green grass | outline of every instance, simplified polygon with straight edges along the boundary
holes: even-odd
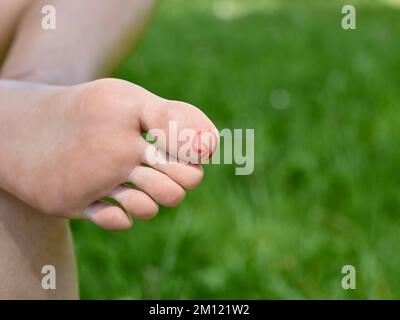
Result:
[[[105,232],[88,223],[74,222],[73,227],[78,257],[82,298],[150,298],[260,298],[265,299],[302,298],[400,298],[400,151],[398,144],[400,133],[400,73],[399,10],[375,2],[357,1],[357,31],[343,31],[340,26],[342,1],[320,1],[318,5],[309,1],[235,1],[241,5],[229,19],[218,18],[216,1],[189,1],[169,0],[162,3],[150,29],[137,50],[115,75],[136,83],[164,97],[190,102],[204,110],[219,128],[255,128],[255,172],[249,176],[235,176],[233,165],[207,165],[205,180],[199,188],[189,193],[184,203],[175,209],[162,209],[156,219],[150,222],[138,222],[132,230],[121,233]],[[357,289],[346,291],[341,288],[341,269],[347,263],[357,268]],[[271,92],[284,89],[291,96],[287,108],[274,108],[271,104]]]

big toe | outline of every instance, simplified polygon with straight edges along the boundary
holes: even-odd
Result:
[[[218,131],[215,126],[207,116],[199,109],[187,103],[162,99],[158,99],[155,103],[147,106],[143,113],[143,129],[148,132],[149,137],[155,140],[158,147],[164,150],[174,157],[185,161],[198,164],[208,162],[217,149],[219,144],[219,136]]]

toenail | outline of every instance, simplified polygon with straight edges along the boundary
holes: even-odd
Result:
[[[83,211],[83,215],[89,218],[96,214],[99,211],[97,210],[101,205],[101,203],[97,202],[92,204]]]

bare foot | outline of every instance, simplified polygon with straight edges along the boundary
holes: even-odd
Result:
[[[201,166],[184,162],[158,163],[149,163],[146,153],[152,146],[142,137],[142,133],[156,128],[168,133],[170,120],[176,123],[178,132],[188,128],[195,132],[216,132],[214,125],[200,110],[186,103],[166,100],[128,82],[115,79],[104,79],[80,85],[67,87],[46,86],[16,81],[0,81],[0,187],[43,213],[64,218],[87,218],[103,228],[113,230],[128,229],[132,224],[130,215],[140,219],[152,218],[158,211],[157,203],[167,206],[175,206],[184,198],[186,189],[191,189],[201,181],[203,173]],[[176,154],[186,162],[197,163],[209,157],[218,144],[218,135],[213,135],[208,146],[196,149],[198,156],[177,153],[183,142],[178,142],[176,146],[160,140],[157,146],[168,152]],[[115,198],[127,212],[119,207],[96,201],[104,197]],[[123,186],[126,181],[135,184],[135,189]]]

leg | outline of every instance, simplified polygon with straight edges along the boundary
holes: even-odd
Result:
[[[54,83],[72,83],[94,79],[96,75],[109,70],[124,56],[140,34],[150,14],[155,1],[147,0],[110,2],[106,1],[64,1],[0,0],[0,67],[13,40],[12,49],[8,52],[7,61],[2,67],[1,77],[10,79],[17,78]],[[8,193],[0,190],[0,298],[78,298],[77,278],[72,241],[68,221],[61,219],[49,218]],[[58,32],[46,32],[37,28],[42,17],[40,7],[46,4],[52,4],[56,7],[59,26]],[[57,272],[57,290],[43,290],[41,286],[41,267],[46,264],[55,265]],[[60,58],[60,51],[65,50],[59,44],[67,39],[74,39],[71,49],[76,50],[74,54],[67,54],[71,60],[80,61],[73,69],[67,60],[48,60],[54,57]],[[80,37],[82,30],[89,32],[85,36],[95,40],[89,49],[87,40]],[[107,30],[105,38],[94,34],[96,30]],[[100,16],[93,15],[93,8],[99,9]],[[122,18],[118,21],[112,21],[114,16],[121,16],[122,11]],[[84,61],[72,57],[86,55]],[[61,69],[54,72],[54,64]],[[114,33],[115,38],[106,38]],[[128,45],[120,45],[122,40]],[[34,53],[32,48],[38,48]],[[51,63],[45,66],[46,61]],[[71,73],[65,72],[67,68]],[[99,41],[102,37],[105,41]]]
[[[102,0],[69,1],[59,0],[40,0],[32,2],[19,25],[18,30],[2,70],[2,78],[14,79],[21,78],[38,82],[44,82],[52,84],[75,84],[89,81],[106,76],[116,67],[138,41],[151,15],[155,4],[155,0],[116,0],[112,1]],[[41,9],[45,5],[53,5],[56,10],[57,29],[52,31],[43,30],[40,22],[42,18]]]
[[[0,299],[78,299],[77,276],[74,253],[71,235],[67,221],[60,219],[50,219],[12,196],[0,190]],[[42,277],[41,270],[44,265],[53,265],[56,269],[56,290],[43,290],[41,284]]]
[[[15,0],[11,1],[5,0],[0,0],[0,20],[1,24],[0,33],[0,67],[2,63],[8,49],[10,45],[17,26],[17,23],[27,5],[30,0]]]
[[[76,266],[72,240],[68,222],[61,219],[49,219],[11,195],[0,189],[0,299],[28,298],[43,299],[54,298],[74,299],[78,298],[78,288]],[[12,1],[0,0],[0,19],[1,23],[0,34],[0,66],[2,64],[17,28],[17,24],[31,0],[16,0]],[[42,268],[46,264],[54,266],[58,272],[56,290],[43,290],[41,286]]]

